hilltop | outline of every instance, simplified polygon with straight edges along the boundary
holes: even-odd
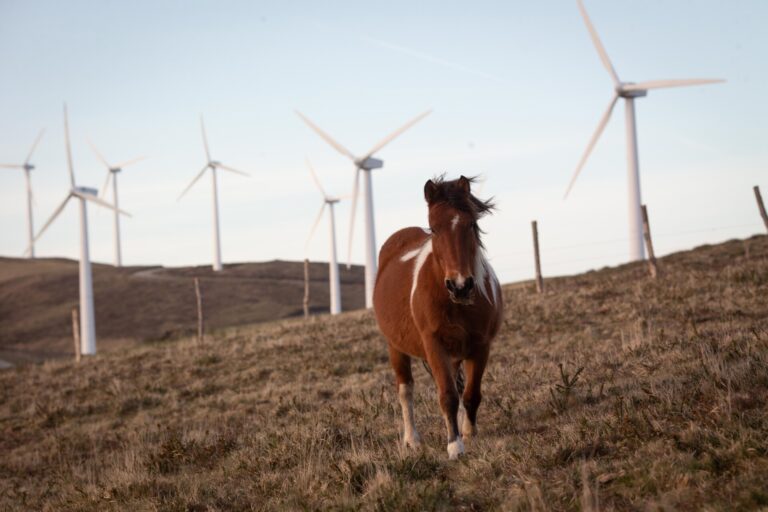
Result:
[[[202,289],[207,329],[218,329],[303,315],[304,278],[302,262],[272,261],[260,263],[227,264],[221,272],[213,272],[210,266],[168,268],[157,266],[115,268],[111,265],[93,264],[93,274],[98,350],[107,352],[137,343],[177,338],[196,333],[197,315],[194,277],[199,277]],[[78,261],[63,259],[26,259],[0,258],[0,359],[15,363],[73,356],[71,309],[78,305]],[[350,269],[343,265],[340,270],[343,306],[347,311],[364,307],[364,280],[362,267],[354,266]],[[328,264],[310,263],[310,311],[316,313],[328,310]]]
[[[505,322],[491,354],[479,417],[480,436],[467,445],[467,455],[457,462],[447,461],[442,420],[429,374],[416,364],[416,422],[425,446],[418,452],[400,449],[400,413],[386,350],[370,311],[282,320],[221,330],[203,345],[189,339],[156,342],[87,358],[78,365],[68,360],[18,367],[0,373],[0,509],[9,510],[577,510],[752,510],[768,506],[768,236],[757,236],[662,257],[662,279],[650,280],[643,264],[630,264],[547,281],[547,293],[537,295],[531,285],[504,286]]]

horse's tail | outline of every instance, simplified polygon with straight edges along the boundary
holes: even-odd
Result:
[[[462,396],[465,388],[465,377],[462,362],[459,366],[456,376],[456,387],[459,395]],[[422,359],[422,363],[425,369],[434,380],[434,376],[426,360]]]

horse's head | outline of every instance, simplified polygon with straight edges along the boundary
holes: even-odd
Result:
[[[491,201],[483,201],[473,196],[470,189],[473,179],[462,176],[457,180],[445,181],[442,177],[427,181],[423,189],[429,210],[429,225],[432,232],[432,242],[433,254],[444,275],[444,283],[452,302],[466,305],[473,303],[475,291],[475,270],[482,244],[480,238],[481,232],[477,223],[478,219],[493,208]]]

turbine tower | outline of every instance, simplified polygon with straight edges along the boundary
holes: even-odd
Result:
[[[352,200],[352,207],[349,234],[348,267],[351,263],[352,240],[360,176],[362,171],[364,183],[363,187],[366,233],[365,288],[366,308],[372,308],[373,290],[377,271],[375,233],[373,205],[373,196],[371,174],[372,170],[383,167],[383,161],[372,156],[390,142],[429,114],[432,110],[427,110],[393,132],[378,143],[362,157],[357,157],[350,151],[337,142],[300,112],[296,112],[305,123],[322,138],[340,153],[351,159],[355,166],[355,173]]]
[[[310,162],[306,158],[306,163],[314,182],[319,190],[323,197],[323,203],[314,223],[307,239],[306,246],[308,247],[314,233],[321,220],[326,206],[329,207],[330,239],[329,282],[330,308],[330,314],[335,315],[341,313],[341,296],[339,272],[337,259],[334,205],[342,199],[338,197],[328,196],[324,190]]]
[[[29,258],[33,259],[35,256],[33,238],[34,240],[33,215],[33,198],[31,184],[31,177],[30,172],[36,167],[29,162],[39,142],[43,135],[45,130],[43,129],[36,138],[28,155],[23,164],[0,164],[0,168],[12,168],[23,169],[25,172],[27,201],[27,227],[29,248],[28,250]]]
[[[64,108],[64,125],[67,161],[71,188],[64,200],[52,214],[33,240],[37,241],[63,210],[71,198],[76,198],[80,200],[80,250],[79,273],[80,332],[81,353],[85,355],[96,355],[96,335],[91,263],[89,253],[87,213],[87,202],[89,201],[99,205],[119,212],[125,215],[130,215],[98,197],[96,189],[76,185],[73,167],[69,133],[67,108],[65,103]],[[32,243],[27,251],[31,251]]]
[[[213,262],[212,266],[214,271],[222,271],[222,264],[219,229],[218,194],[217,189],[217,169],[219,169],[246,176],[251,176],[244,172],[222,164],[218,161],[212,159],[210,154],[204,122],[201,114],[200,119],[203,142],[206,155],[207,163],[180,195],[177,200],[180,200],[193,185],[202,177],[206,170],[210,169],[212,178],[213,204],[213,241],[214,245]]]
[[[115,208],[119,208],[117,175],[127,166],[147,158],[143,156],[134,158],[114,166],[110,165],[98,150],[93,143],[89,141],[89,145],[99,159],[108,170],[106,179],[100,193],[101,198],[105,196],[110,180],[112,181],[113,189],[113,203]],[[115,267],[121,267],[122,265],[120,229],[119,214],[117,210],[114,211],[114,238],[115,260]]]
[[[636,83],[620,81],[581,0],[577,0],[578,6],[594,45],[604,66],[610,75],[614,85],[614,93],[576,168],[566,191],[564,199],[568,196],[579,174],[610,118],[613,109],[619,98],[625,100],[625,111],[628,175],[628,202],[630,249],[630,261],[643,260],[645,254],[642,230],[641,195],[635,114],[634,99],[648,95],[648,91],[654,89],[708,84],[724,82],[724,79],[697,79],[655,80]]]

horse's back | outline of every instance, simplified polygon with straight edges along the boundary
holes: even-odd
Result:
[[[411,314],[410,299],[414,258],[429,236],[428,232],[418,227],[409,227],[398,231],[388,238],[382,247],[379,256],[379,267],[373,296],[374,310],[381,331],[389,341],[411,355],[423,357],[423,349]]]
[[[422,245],[429,235],[424,229],[417,227],[408,227],[398,231],[389,237],[380,250],[379,259],[379,276],[393,260],[397,260],[410,251]]]

